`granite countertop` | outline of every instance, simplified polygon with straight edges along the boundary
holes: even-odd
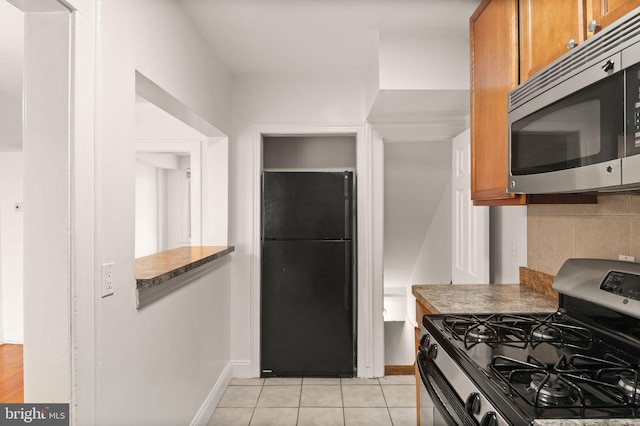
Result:
[[[182,247],[135,259],[135,277],[138,289],[147,289],[161,284],[173,278],[175,278],[230,253],[235,250],[233,246],[191,246],[187,247]]]
[[[530,269],[526,267],[521,267],[519,272],[520,278],[520,284],[446,284],[416,285],[412,286],[412,293],[421,304],[433,314],[442,313],[447,314],[510,313],[555,312],[558,307],[558,295],[552,288],[554,276]]]
[[[412,292],[417,300],[432,313],[442,313],[447,314],[460,313],[496,313],[555,312],[558,307],[557,297],[552,296],[541,293],[527,286],[514,284],[495,284],[491,285],[479,284],[448,284],[446,285],[413,285]]]

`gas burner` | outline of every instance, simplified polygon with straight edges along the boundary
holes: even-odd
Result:
[[[471,327],[465,332],[465,340],[477,342],[484,342],[496,339],[496,331],[490,327],[483,324],[479,324]]]
[[[533,328],[531,335],[531,340],[542,341],[558,341],[562,339],[562,334],[560,330],[552,326],[542,324]]]
[[[543,343],[548,343],[560,348],[562,347],[577,348],[587,350],[591,348],[593,340],[590,330],[584,327],[562,321],[558,322],[551,317],[541,321],[536,325],[530,329],[529,336],[530,341],[533,348]]]
[[[485,344],[495,348],[502,345],[523,348],[527,346],[529,342],[528,334],[532,324],[533,320],[524,320],[520,317],[501,314],[494,314],[490,315],[482,315],[478,316],[472,315],[445,315],[442,322],[445,331],[454,339],[462,342],[467,350],[479,344]]]
[[[617,383],[617,385],[631,401],[640,402],[640,391],[639,384],[637,378],[637,374],[635,377],[629,374],[630,375],[622,375]]]
[[[557,375],[544,373],[533,373],[531,376],[531,381],[529,388],[535,392],[534,401],[536,405],[547,406],[568,405],[574,402],[570,386],[557,377]]]

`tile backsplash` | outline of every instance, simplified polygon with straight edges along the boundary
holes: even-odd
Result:
[[[565,260],[572,257],[618,259],[619,255],[632,255],[640,262],[640,195],[600,195],[597,204],[557,205],[528,205],[527,210],[527,266],[532,269],[550,274],[555,275]]]

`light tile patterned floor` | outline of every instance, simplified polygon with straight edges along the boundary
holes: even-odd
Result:
[[[316,426],[414,426],[416,422],[415,376],[388,376],[380,379],[297,378],[233,379],[207,426]]]

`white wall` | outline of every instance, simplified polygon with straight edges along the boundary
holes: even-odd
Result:
[[[379,64],[379,43],[380,33],[378,29],[377,35],[377,49],[371,51],[369,60],[370,62],[368,69],[363,79],[365,84],[365,103],[367,112],[371,111],[379,92],[380,87]]]
[[[501,284],[512,284],[519,283],[519,266],[527,266],[527,206],[522,206],[490,207],[491,251],[491,282]]]
[[[190,225],[191,209],[188,191],[186,187],[186,170],[175,169],[181,165],[169,168],[157,167],[137,161],[135,187],[136,191],[135,210],[135,258],[141,257],[191,244],[189,240],[191,229]],[[170,154],[164,154],[176,159],[181,158]]]
[[[422,246],[418,255],[409,281],[410,285],[419,284],[448,284],[451,280],[451,246],[452,242],[451,225],[451,183],[449,179],[441,188],[442,192],[440,197],[431,201],[438,204],[431,220]]]
[[[385,365],[390,366],[411,366],[415,361],[415,336],[414,325],[409,321],[394,321],[392,322],[385,322],[384,326],[385,334]],[[413,302],[415,303],[415,298]]]
[[[24,214],[20,211],[16,211],[15,204],[23,201],[23,152],[5,152],[0,154],[0,264],[1,312],[0,341],[4,343],[22,343],[24,338],[23,307],[23,271],[24,261],[23,246]]]
[[[233,92],[233,138],[230,144],[231,200],[231,220],[230,236],[236,247],[232,269],[233,286],[231,290],[232,298],[232,357],[236,365],[247,367],[235,369],[236,374],[250,376],[258,367],[251,364],[252,346],[251,335],[247,331],[252,329],[251,282],[252,261],[258,258],[259,253],[254,253],[254,238],[259,238],[254,228],[254,183],[254,177],[261,164],[255,164],[253,134],[255,125],[279,124],[284,127],[294,125],[334,125],[348,123],[364,124],[365,120],[365,105],[364,84],[360,76],[333,76],[329,75],[315,76],[296,74],[277,75],[273,74],[242,74],[234,77]]]
[[[135,258],[157,253],[158,249],[158,191],[157,168],[148,165],[136,163],[135,194]]]
[[[189,193],[190,189],[187,189],[187,170],[182,170],[166,169],[164,172],[166,176],[167,194],[165,200],[164,207],[166,210],[166,222],[164,247],[163,245],[159,250],[167,250],[178,247],[190,245],[191,221],[190,200]],[[202,220],[209,221],[206,217]]]
[[[450,250],[451,228],[446,222],[450,216],[451,208],[446,202],[450,202],[451,146],[450,142],[408,142],[406,143],[385,143],[385,187],[384,192],[385,242],[384,265],[385,287],[409,287],[414,284],[427,283],[448,283],[450,279]]]
[[[145,102],[138,99],[135,105],[135,130],[136,138],[142,140],[160,140],[164,141],[171,140],[202,140],[207,139],[203,134],[177,119],[150,102]]]
[[[384,90],[446,90],[453,89],[468,90],[470,85],[469,72],[469,49],[468,28],[426,28],[404,29],[388,29],[381,32],[379,38],[379,89]]]
[[[21,99],[12,96],[4,92],[0,91],[0,152],[5,151],[22,151],[22,103]]]
[[[224,263],[213,271],[141,310],[135,310],[134,289],[134,200],[136,121],[136,97],[135,74],[136,69],[223,132],[230,130],[230,77],[208,48],[177,2],[143,0],[134,2],[116,0],[100,3],[100,84],[98,96],[98,237],[99,263],[114,262],[114,295],[97,301],[98,314],[96,377],[97,384],[97,423],[106,425],[137,424],[173,425],[190,423],[218,381],[227,375],[230,359],[230,263]]]

